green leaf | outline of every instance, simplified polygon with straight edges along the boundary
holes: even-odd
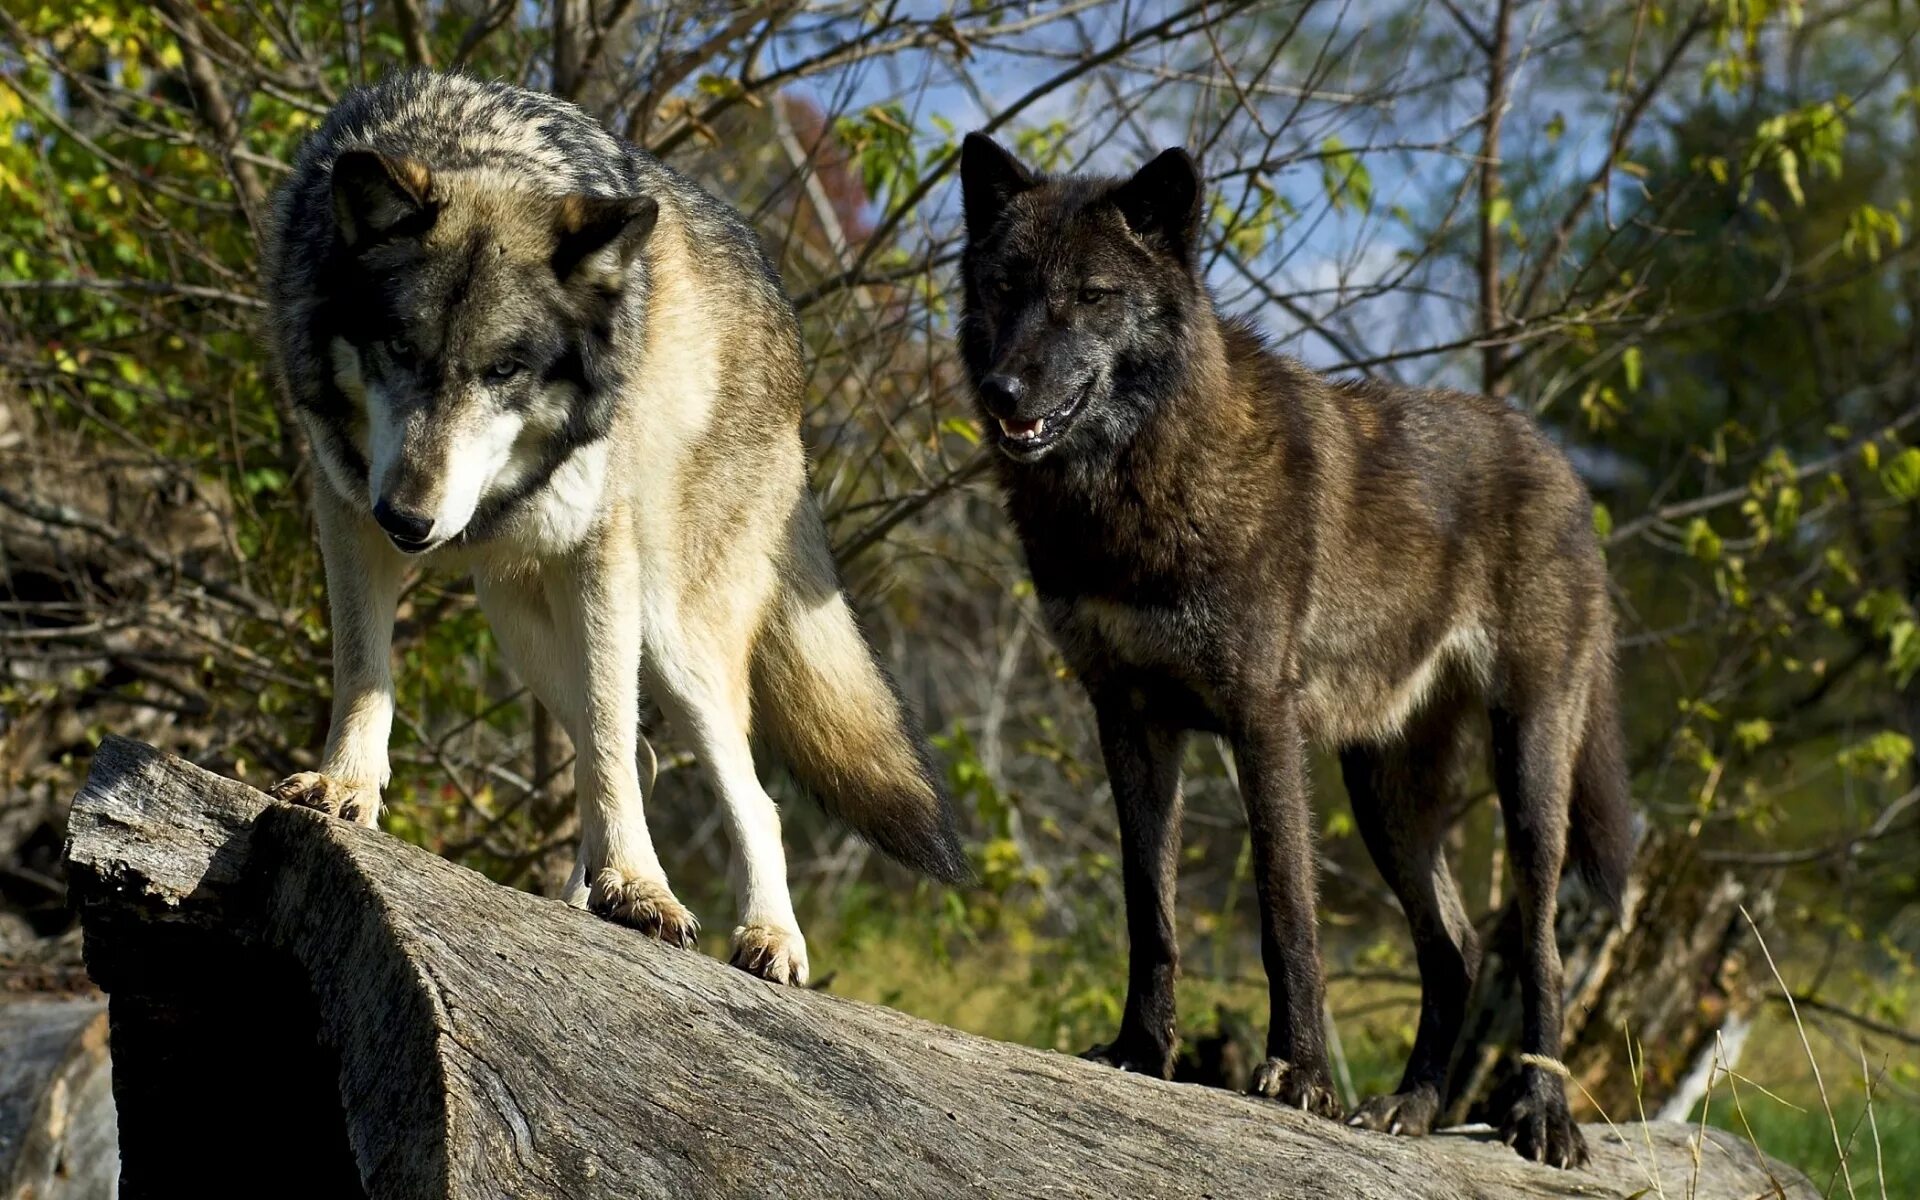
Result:
[[[1888,730],[1877,733],[1838,752],[1835,760],[1840,766],[1857,775],[1870,776],[1876,775],[1891,782],[1914,757],[1914,743],[1909,737],[1896,731]]]
[[[1696,517],[1689,526],[1686,539],[1688,553],[1699,561],[1710,563],[1718,560],[1722,552],[1722,539],[1704,518]]]
[[[1883,484],[1890,493],[1898,498],[1909,501],[1920,500],[1920,448],[1908,447],[1888,461],[1880,476]]]
[[[1359,155],[1346,147],[1345,142],[1336,135],[1329,135],[1322,143],[1323,160],[1322,183],[1330,203],[1337,209],[1343,209],[1350,200],[1357,208],[1366,209],[1371,199],[1371,177]]]
[[[1637,393],[1641,388],[1643,361],[1641,348],[1634,346],[1624,350],[1622,361],[1628,390]]]
[[[944,419],[940,424],[941,430],[962,438],[972,445],[980,444],[981,434],[976,421],[958,417]]]

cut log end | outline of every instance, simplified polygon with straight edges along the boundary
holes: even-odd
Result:
[[[92,973],[110,993],[124,1195],[225,1194],[295,1177],[329,1195],[494,1197],[1143,1195],[1422,1197],[1628,1196],[1659,1188],[1700,1198],[1815,1195],[1801,1176],[1717,1131],[1674,1124],[1586,1127],[1593,1165],[1570,1173],[1524,1163],[1488,1133],[1395,1139],[1222,1091],[1143,1078],[1067,1057],[970,1036],[879,1007],[766,983],[700,954],[662,946],[567,905],[510,890],[395,839],[289,806],[133,743],[109,740],[74,808],[69,858]],[[219,1123],[229,1155],[195,1154],[206,1128]]]

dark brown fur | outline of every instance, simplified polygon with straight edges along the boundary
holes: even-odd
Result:
[[[963,157],[969,232],[963,348],[989,426],[1004,449],[999,477],[1055,638],[1093,700],[1120,817],[1132,951],[1128,1001],[1118,1038],[1093,1053],[1120,1066],[1166,1076],[1175,1052],[1173,889],[1179,840],[1179,753],[1188,730],[1222,734],[1235,752],[1252,838],[1271,1006],[1268,1061],[1255,1075],[1255,1091],[1335,1116],[1324,1046],[1306,739],[1338,748],[1359,828],[1408,915],[1424,980],[1420,1031],[1400,1089],[1360,1108],[1355,1123],[1418,1134],[1433,1122],[1479,954],[1442,853],[1444,769],[1470,716],[1491,713],[1495,765],[1526,931],[1523,1052],[1550,1060],[1560,1052],[1560,972],[1552,917],[1565,854],[1607,896],[1618,896],[1630,845],[1611,671],[1612,621],[1587,493],[1566,460],[1523,414],[1484,396],[1327,379],[1270,350],[1246,324],[1218,319],[1193,263],[1201,187],[1191,159],[1172,150],[1127,181],[1037,178],[977,135]],[[1523,1155],[1570,1166],[1585,1157],[1557,1075],[1527,1067],[1504,1128]]]

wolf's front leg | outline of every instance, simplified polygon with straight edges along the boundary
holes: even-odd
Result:
[[[809,973],[807,948],[791,903],[778,810],[757,776],[750,746],[749,654],[752,640],[713,630],[684,628],[649,656],[650,677],[654,692],[706,768],[726,811],[733,847],[732,864],[735,890],[741,899],[741,921],[734,931],[731,961],[743,970],[777,983],[805,986]]]
[[[1317,941],[1315,867],[1306,779],[1304,736],[1297,693],[1283,686],[1232,722],[1231,738],[1248,820],[1261,919],[1262,955],[1271,991],[1268,1057],[1254,1073],[1252,1091],[1306,1111],[1337,1118],[1342,1106],[1333,1091],[1324,1035],[1324,981]]]
[[[567,567],[550,582],[549,603],[565,636],[580,695],[575,774],[582,837],[580,881],[586,885],[589,909],[675,946],[693,946],[699,923],[670,891],[647,827],[638,770],[639,678],[642,650],[639,563],[629,515],[617,509],[603,529],[572,552]]]
[[[388,779],[388,743],[393,713],[393,693],[390,662],[392,628],[404,570],[402,558],[368,515],[354,512],[323,478],[313,488],[316,523],[320,539],[330,610],[333,665],[332,719],[324,753],[318,772],[300,772],[273,785],[273,797],[318,809],[369,826],[376,826],[381,809],[381,791]]]
[[[1178,945],[1174,906],[1182,802],[1179,783],[1184,734],[1144,715],[1130,695],[1095,697],[1100,739],[1119,820],[1129,947],[1128,989],[1121,1025],[1115,1040],[1087,1051],[1084,1057],[1157,1078],[1171,1078],[1177,1050],[1174,986],[1178,971]]]

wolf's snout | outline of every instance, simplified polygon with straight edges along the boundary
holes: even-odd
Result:
[[[1026,397],[1029,389],[1018,377],[1006,374],[994,374],[983,379],[979,385],[982,402],[990,414],[999,419],[1012,419],[1019,417],[1019,406]]]
[[[397,508],[383,496],[375,504],[373,514],[376,521],[400,550],[411,553],[425,549],[430,540],[434,519],[430,516],[425,516]]]

